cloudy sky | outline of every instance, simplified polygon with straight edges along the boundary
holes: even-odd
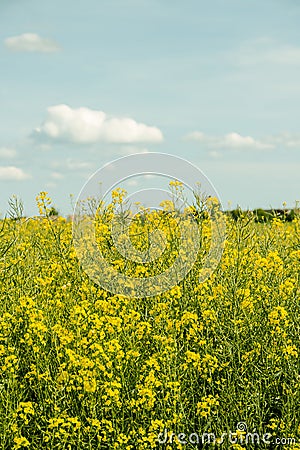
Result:
[[[300,197],[300,5],[297,0],[188,0],[184,2],[177,0],[54,0],[48,3],[35,0],[1,0],[0,5],[0,190],[0,212],[5,214],[9,197],[15,193],[23,199],[28,214],[36,214],[35,197],[42,189],[49,192],[59,210],[66,215],[71,211],[70,194],[77,195],[84,183],[94,171],[113,159],[136,152],[164,152],[184,157],[199,167],[215,186],[224,205],[248,207],[280,207],[284,201],[291,207]]]

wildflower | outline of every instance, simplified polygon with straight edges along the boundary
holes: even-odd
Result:
[[[15,437],[14,440],[14,444],[15,444],[13,448],[16,450],[19,449],[30,446],[30,443],[25,437],[21,436],[19,437]]]

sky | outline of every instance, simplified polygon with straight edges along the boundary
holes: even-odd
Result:
[[[53,0],[49,2],[34,0],[0,0],[0,214],[5,216],[10,196],[17,195],[24,201],[26,215],[37,214],[35,198],[40,191],[48,191],[57,209],[64,215],[72,213],[70,194],[76,198],[84,184],[95,171],[114,159],[131,154],[145,152],[160,152],[182,157],[194,164],[206,175],[218,193],[225,208],[239,205],[243,208],[280,208],[285,201],[290,208],[300,199],[300,3],[295,0],[188,0],[184,2],[176,0]]]

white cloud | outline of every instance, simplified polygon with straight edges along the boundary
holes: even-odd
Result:
[[[85,169],[89,170],[92,168],[92,164],[90,162],[71,160],[73,159],[68,159],[65,166],[67,169],[72,171],[75,170],[80,170]]]
[[[6,46],[9,50],[21,52],[37,52],[46,53],[55,52],[60,49],[57,43],[56,43],[50,39],[40,37],[38,34],[32,33],[25,33],[20,35],[7,38],[4,40]]]
[[[15,149],[6,147],[0,147],[0,158],[14,158],[16,156],[16,152]]]
[[[51,174],[51,178],[56,179],[56,180],[61,179],[63,178],[63,174],[62,174],[58,172],[52,172]]]
[[[18,181],[23,180],[30,178],[30,175],[26,173],[21,169],[17,167],[13,166],[0,166],[0,179],[1,181],[12,180]]]
[[[158,128],[139,123],[130,118],[126,118],[110,117],[102,111],[89,109],[84,107],[73,109],[64,104],[48,107],[48,116],[45,122],[38,128],[34,129],[34,135],[37,137],[80,144],[90,144],[100,142],[121,143],[154,142],[160,142],[164,139],[162,133]]]
[[[244,66],[251,66],[260,64],[292,65],[300,65],[300,47],[287,44],[281,44],[270,38],[259,38],[242,43],[239,49],[232,54],[230,56],[234,63]]]
[[[51,150],[52,148],[52,146],[50,144],[46,143],[39,143],[37,147],[37,149],[43,152],[47,152]]]
[[[265,138],[265,141],[270,144],[276,146],[278,146],[290,148],[300,148],[300,134],[294,134],[285,132],[278,135],[268,136],[270,137]]]
[[[75,159],[68,158],[68,159],[61,161],[54,161],[51,163],[51,167],[55,169],[65,169],[69,171],[84,170],[90,170],[93,168],[93,164],[90,162],[86,161],[74,160]],[[58,174],[62,176],[64,176],[60,173],[56,171],[52,173],[52,177],[58,179]]]
[[[272,144],[267,144],[260,141],[256,140],[252,137],[248,136],[242,136],[237,133],[233,132],[228,134],[224,136],[224,143],[225,147],[234,148],[252,148],[263,149],[272,148]]]
[[[273,143],[264,142],[260,140],[257,140],[250,136],[243,136],[235,132],[232,132],[222,136],[207,135],[201,132],[196,131],[187,135],[186,138],[189,140],[193,140],[214,149],[226,148],[231,149],[270,149],[274,147]],[[216,154],[212,155],[216,157]]]
[[[211,150],[209,153],[209,154],[212,158],[217,159],[221,157],[222,156],[221,153],[215,150]]]

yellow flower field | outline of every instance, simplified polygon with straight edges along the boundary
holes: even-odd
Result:
[[[197,443],[197,434],[212,433],[220,439],[223,433],[236,433],[230,442],[205,443],[203,448],[283,448],[278,444],[260,443],[259,447],[245,441],[245,432],[238,430],[237,424],[243,422],[249,431],[278,438],[290,439],[288,448],[299,449],[300,428],[299,415],[300,393],[299,341],[300,331],[299,308],[300,236],[300,217],[288,223],[275,218],[267,223],[256,223],[250,213],[236,220],[227,217],[227,238],[221,261],[214,273],[203,283],[199,282],[200,258],[183,281],[162,294],[141,298],[110,294],[88,278],[78,262],[72,241],[72,222],[60,217],[53,219],[49,214],[50,200],[45,193],[37,198],[41,216],[29,219],[19,218],[3,219],[0,224],[1,315],[0,322],[0,449],[104,449],[201,448],[201,442]],[[155,266],[138,264],[125,267],[122,258],[111,251],[111,264],[135,277],[144,277],[163,270],[178,250],[176,246],[168,248],[167,256]],[[146,213],[149,221],[135,223],[133,244],[140,249],[148,247],[142,233],[159,219],[162,230],[172,234],[169,220]],[[107,250],[110,240],[108,223],[101,216],[98,222],[99,245]],[[206,253],[209,237],[209,219],[199,218],[202,243],[201,252]],[[157,437],[167,432],[165,444]],[[180,433],[194,438],[184,440]]]

